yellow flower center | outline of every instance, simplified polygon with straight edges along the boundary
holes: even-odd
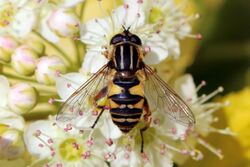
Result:
[[[162,19],[163,19],[164,15],[163,11],[160,9],[156,7],[153,7],[150,12],[149,17],[149,22],[152,23],[156,23]]]
[[[1,6],[0,11],[0,28],[3,27],[4,27],[8,26],[13,19],[14,11],[14,10],[11,4],[10,3],[6,3],[8,4],[3,4],[5,5]]]
[[[82,154],[84,151],[84,149],[82,145],[78,144],[76,139],[72,138],[69,138],[65,140],[60,144],[59,149],[60,156],[65,160],[68,161],[76,161],[80,159],[81,159]]]

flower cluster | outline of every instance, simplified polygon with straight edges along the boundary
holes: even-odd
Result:
[[[95,2],[103,13],[103,17],[91,19],[86,22],[81,22],[85,4],[84,0],[62,0],[58,1],[50,0],[8,0],[0,2],[0,72],[5,76],[0,76],[0,159],[16,159],[22,157],[28,152],[31,160],[30,166],[62,167],[91,166],[121,167],[128,166],[163,166],[170,167],[176,164],[182,164],[188,156],[198,161],[204,156],[195,146],[200,143],[221,158],[222,154],[203,139],[209,134],[213,132],[232,135],[229,129],[215,129],[212,124],[218,120],[213,116],[213,112],[226,105],[225,103],[206,102],[222,90],[221,87],[211,94],[198,97],[197,93],[204,83],[196,87],[191,76],[187,75],[176,79],[176,82],[172,85],[192,110],[197,122],[193,127],[183,126],[159,112],[153,112],[150,126],[144,133],[142,143],[142,136],[140,130],[145,125],[142,121],[132,130],[127,134],[123,134],[119,128],[113,123],[108,109],[99,117],[97,111],[79,111],[79,117],[69,121],[58,121],[55,114],[59,109],[58,103],[64,102],[85,82],[108,61],[104,55],[110,48],[110,40],[115,34],[120,33],[126,29],[139,36],[142,42],[142,49],[146,56],[143,61],[150,65],[158,64],[167,58],[177,61],[181,54],[180,41],[186,38],[201,39],[201,34],[192,34],[192,21],[199,18],[199,14],[189,15],[185,12],[185,4],[177,3],[173,0],[125,0],[117,6],[109,13],[104,10],[100,1]],[[81,51],[85,47],[85,54]],[[92,128],[94,122],[96,127]],[[86,102],[86,106],[91,104]]]

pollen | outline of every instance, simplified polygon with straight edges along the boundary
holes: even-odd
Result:
[[[14,11],[14,10],[11,4],[9,3],[4,4],[2,7],[1,5],[0,14],[0,28],[3,27],[7,27],[13,19]]]
[[[60,156],[63,157],[61,158],[67,161],[77,161],[81,159],[83,152],[84,154],[84,150],[83,146],[78,143],[77,144],[77,140],[73,138],[69,138],[65,140],[60,144],[59,149]]]

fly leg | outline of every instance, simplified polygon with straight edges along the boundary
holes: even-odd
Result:
[[[100,91],[94,98],[95,102],[94,103],[95,107],[97,110],[101,110],[101,111],[97,113],[99,113],[96,119],[91,127],[93,130],[94,128],[95,127],[97,123],[104,111],[107,107],[106,106],[106,99],[105,99],[107,95],[108,91],[108,87],[104,87],[104,88],[100,90]]]
[[[151,116],[151,111],[149,110],[149,106],[147,101],[146,98],[144,102],[143,113],[144,111],[143,116],[143,120],[145,124],[145,126],[144,127],[140,129],[141,141],[141,153],[145,152],[144,151],[144,139],[143,132],[148,129],[149,125],[150,127],[151,119],[152,119]]]
[[[97,117],[95,121],[91,127],[93,130],[96,125],[102,114],[103,114],[104,108],[102,108],[101,111]]]

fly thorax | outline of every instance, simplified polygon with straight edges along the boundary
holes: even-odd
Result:
[[[128,43],[124,43],[120,45],[117,45],[114,50],[114,56],[113,60],[115,68],[118,71],[136,71],[139,67],[139,56],[138,51],[136,47],[137,46],[132,45]]]

